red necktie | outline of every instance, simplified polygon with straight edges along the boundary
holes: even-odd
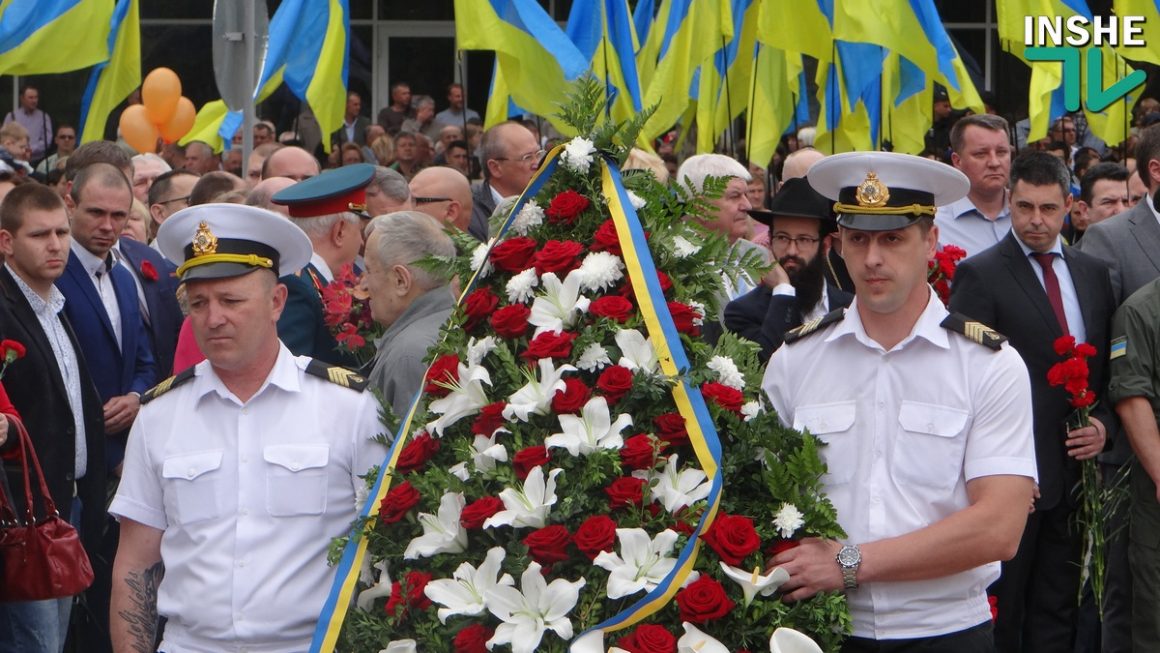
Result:
[[[1063,306],[1059,282],[1053,269],[1054,253],[1032,253],[1031,255],[1042,269],[1045,289],[1049,301],[1064,335],[1069,335],[1069,329]]]

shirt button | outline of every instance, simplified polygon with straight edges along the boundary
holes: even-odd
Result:
[[[191,467],[187,469],[187,476],[192,479],[194,476],[196,472],[195,468]]]
[[[299,471],[301,467],[300,464],[296,463],[292,463],[289,468],[293,471]]]
[[[929,431],[933,432],[934,428],[934,424],[932,423],[928,423],[927,426],[928,431]]]
[[[871,497],[871,502],[876,505],[881,503],[881,499],[879,496],[875,495]]]

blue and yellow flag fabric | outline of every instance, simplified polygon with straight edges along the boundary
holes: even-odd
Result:
[[[753,66],[755,61],[756,47],[757,17],[762,0],[731,0],[734,38],[714,53],[709,61],[702,64],[699,73],[699,87],[697,99],[698,152],[711,152],[715,143],[731,122],[745,111],[751,95]]]
[[[626,0],[574,0],[565,31],[581,54],[589,63],[592,74],[605,85],[608,113],[613,120],[624,121],[642,111],[642,93],[637,70],[635,56],[639,47],[636,30]]]
[[[108,38],[110,21],[114,8],[110,0],[0,0],[0,75],[28,75],[66,72],[88,67],[106,60],[109,55]]]
[[[84,143],[103,139],[106,122],[113,109],[139,86],[142,80],[141,67],[140,28],[138,0],[117,0],[111,20],[107,44],[109,56],[107,61],[99,64],[92,70],[81,104],[82,110],[78,136],[79,142]]]
[[[1144,42],[1144,46],[1119,46],[1118,53],[1122,56],[1135,61],[1144,61],[1160,65],[1160,0],[1113,0],[1114,13],[1118,16],[1139,16],[1144,18],[1144,23],[1136,25],[1142,30],[1139,38]]]
[[[765,167],[773,156],[783,134],[809,122],[808,99],[800,53],[790,53],[763,43],[758,43],[754,55],[751,94],[748,104],[746,127],[746,147],[749,160]]]

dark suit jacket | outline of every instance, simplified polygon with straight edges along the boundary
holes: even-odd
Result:
[[[1078,247],[1083,252],[1101,259],[1110,266],[1112,284],[1118,305],[1137,290],[1160,276],[1160,225],[1146,202],[1142,200],[1133,208],[1089,227]]]
[[[1067,455],[1064,443],[1065,421],[1072,411],[1064,388],[1048,386],[1047,374],[1050,367],[1062,359],[1053,350],[1053,342],[1063,334],[1044,290],[1031,266],[1035,264],[1025,255],[1012,232],[997,244],[961,262],[955,273],[950,309],[987,325],[1006,336],[1027,365],[1032,384],[1034,432],[1041,498],[1037,502],[1037,509],[1050,510],[1062,500],[1070,500],[1072,487],[1078,480],[1079,464]],[[1102,398],[1106,397],[1109,369],[1107,365],[1110,325],[1116,306],[1107,264],[1065,245],[1063,252],[1082,312],[1087,342],[1096,347],[1098,354],[1088,360],[1092,388]],[[1115,433],[1114,413],[1102,399],[1093,413],[1107,428],[1109,433]]]
[[[65,313],[76,332],[81,349],[87,361],[102,404],[111,398],[132,392],[143,393],[156,383],[156,372],[148,334],[140,313],[137,293],[130,272],[114,265],[110,271],[121,317],[121,340],[119,348],[110,321],[100,297],[86,270],[75,254],[71,251],[65,272],[55,284],[66,297]],[[107,449],[109,468],[119,463],[123,457],[125,440],[128,433],[128,429],[118,433],[111,433]]]
[[[370,123],[369,119],[361,115],[356,118],[354,126],[354,135],[353,142],[361,146],[369,145],[366,141],[366,130]],[[340,147],[348,141],[345,126],[345,124],[332,134],[332,140]]]
[[[473,189],[473,205],[471,221],[468,228],[468,232],[482,242],[487,242],[489,234],[489,219],[496,207],[488,182],[485,180]]]
[[[17,341],[26,346],[26,355],[9,366],[3,380],[4,387],[26,426],[39,459],[53,500],[64,511],[73,495],[76,432],[66,387],[50,343],[29,303],[7,269],[0,266],[0,337]],[[79,341],[63,311],[59,316],[77,354],[81,382],[83,419],[88,456],[86,475],[76,483],[78,496],[84,505],[81,532],[87,546],[91,547],[99,538],[104,524],[106,494],[105,443],[102,402],[93,384]],[[18,460],[4,460],[4,470],[20,511],[24,512],[23,476]],[[15,438],[10,438],[6,450],[11,450]]]
[[[305,355],[335,365],[352,367],[357,363],[352,357],[339,351],[337,342],[325,323],[320,291],[315,284],[315,278],[324,283],[322,276],[311,263],[298,274],[281,277],[279,281],[288,287],[287,302],[277,325],[279,337],[294,355]]]
[[[772,354],[783,342],[785,332],[802,324],[802,316],[796,305],[796,297],[781,295],[773,295],[771,290],[764,286],[760,286],[727,304],[724,311],[724,324],[726,329],[761,345],[760,361],[767,361]],[[829,310],[848,307],[855,296],[830,284],[826,284]]]
[[[176,295],[178,284],[176,266],[151,247],[123,237],[120,241],[121,252],[141,283],[149,313],[148,331],[150,338],[151,350],[155,357],[156,376],[159,380],[173,374],[173,362],[178,334],[184,318]],[[150,280],[141,272],[143,261],[149,261],[157,275],[156,280]]]

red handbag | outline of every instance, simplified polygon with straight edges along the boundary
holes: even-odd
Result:
[[[10,415],[5,415],[20,441],[20,458],[23,469],[26,510],[23,519],[17,514],[15,503],[0,491],[0,601],[27,601],[69,597],[79,594],[91,585],[94,576],[89,558],[80,541],[77,531],[65,520],[61,518],[48,490],[44,475],[29,436],[21,421]],[[38,521],[35,517],[29,461],[37,476],[46,517]]]

